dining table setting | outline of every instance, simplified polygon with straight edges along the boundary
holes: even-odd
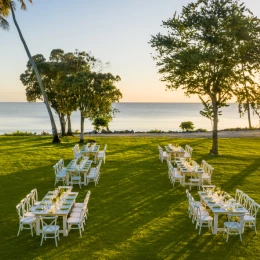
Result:
[[[244,214],[248,213],[248,210],[231,196],[226,192],[222,191],[219,188],[215,191],[209,189],[208,191],[199,191],[198,193],[200,197],[201,204],[204,205],[209,208],[212,212],[214,216],[214,221],[213,234],[217,234],[218,231],[222,231],[225,229],[218,227],[218,220],[220,215],[222,215],[230,213],[244,213]]]
[[[66,185],[71,185],[71,176],[74,174],[79,172],[79,173],[83,175],[83,181],[81,181],[81,185],[82,184],[85,186],[87,186],[87,175],[91,167],[93,161],[88,159],[88,157],[82,158],[84,157],[78,157],[80,158],[76,158],[70,161],[66,168],[67,175],[66,178]]]
[[[172,158],[179,157],[183,157],[185,153],[185,149],[178,145],[178,144],[173,145],[171,144],[167,144],[169,145],[165,146],[166,151],[169,155],[169,159],[171,162]]]
[[[41,232],[40,227],[40,216],[58,216],[63,218],[63,222],[62,227],[59,232],[63,234],[63,236],[67,236],[68,235],[67,224],[67,219],[68,215],[72,208],[75,202],[78,195],[78,192],[72,192],[71,187],[69,188],[57,188],[54,190],[48,191],[41,201],[39,201],[38,205],[31,208],[31,210],[34,214],[36,218],[36,235],[40,235]]]
[[[175,161],[177,169],[183,177],[181,182],[182,186],[191,185],[190,179],[186,178],[189,176],[191,176],[191,174],[196,174],[198,178],[198,186],[200,187],[202,184],[202,175],[204,172],[203,168],[200,167],[195,161],[189,160],[184,160],[180,159]]]
[[[89,144],[84,145],[80,151],[81,154],[84,158],[86,156],[93,157],[93,160],[96,164],[97,162],[97,157],[100,147],[101,146],[95,143],[92,144],[88,143]]]

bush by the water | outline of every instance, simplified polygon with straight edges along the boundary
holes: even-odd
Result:
[[[6,136],[30,136],[37,135],[36,131],[35,133],[29,132],[25,131],[27,132],[23,132],[17,131],[9,134],[7,133],[3,134]]]

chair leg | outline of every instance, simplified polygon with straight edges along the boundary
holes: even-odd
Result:
[[[42,246],[44,235],[42,233],[42,237],[40,246]]]
[[[31,234],[33,238],[33,225],[32,224],[30,225],[31,229]]]
[[[19,225],[19,228],[17,236],[19,236],[21,229],[21,225]]]
[[[55,235],[55,242],[57,248],[58,246],[57,239],[57,235]]]

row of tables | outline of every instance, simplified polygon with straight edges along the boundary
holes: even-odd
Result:
[[[199,194],[201,203],[207,206],[212,212],[214,216],[213,234],[217,234],[218,231],[224,231],[224,228],[219,227],[218,224],[219,216],[224,214],[233,213],[238,213],[245,214],[249,211],[244,207],[240,203],[235,201],[229,194],[225,193],[225,197],[221,196],[218,196],[216,192],[207,192],[199,191],[198,194]],[[195,166],[190,165],[187,161],[183,160],[174,160],[177,166],[177,170],[180,172],[183,177],[181,184],[184,186],[187,185],[191,185],[191,183],[186,181],[187,179],[186,177],[191,175],[192,172],[197,174],[199,181],[199,186],[202,186],[202,174],[205,172],[202,168]],[[169,145],[164,147],[170,156],[170,162],[173,156],[175,158],[178,157],[183,157],[185,152],[183,148],[179,146],[171,146]],[[230,199],[226,199],[227,196]]]
[[[58,231],[64,235],[62,236],[68,236],[68,232],[67,223],[68,216],[75,203],[76,199],[78,195],[78,192],[72,192],[72,187],[68,186],[59,186],[58,188],[52,191],[48,191],[42,200],[37,203],[37,206],[33,206],[30,210],[34,213],[36,220],[36,235],[40,236],[41,232],[40,221],[40,216],[55,216],[62,217],[62,228]],[[97,144],[91,146],[89,145],[84,145],[80,151],[81,157],[74,159],[70,161],[66,168],[66,185],[72,185],[71,176],[77,173],[83,174],[83,181],[80,183],[86,186],[88,183],[87,179],[87,175],[91,167],[92,162],[97,162],[97,156],[101,145],[95,145]],[[93,160],[88,160],[89,156],[93,156]],[[63,189],[66,190],[61,194],[58,192]],[[81,162],[78,161],[81,160]]]

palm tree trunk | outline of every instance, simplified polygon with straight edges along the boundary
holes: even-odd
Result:
[[[84,119],[85,119],[81,111],[81,123],[80,121],[81,126],[80,139],[80,143],[84,143]]]
[[[16,20],[15,14],[13,8],[12,3],[10,3],[10,8],[12,13],[12,17],[15,25],[19,34],[19,35],[24,47],[30,62],[33,68],[37,78],[43,97],[44,102],[46,106],[50,119],[51,123],[53,136],[53,141],[51,142],[55,143],[60,142],[56,126],[52,112],[50,106],[48,102],[48,99],[45,91],[43,85],[39,72],[35,63],[31,55],[27,45],[22,34],[18,24]]]

